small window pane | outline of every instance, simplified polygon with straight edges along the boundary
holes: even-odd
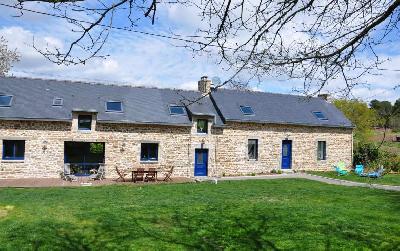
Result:
[[[90,115],[79,115],[78,118],[78,129],[81,130],[91,130],[92,116]]]
[[[196,155],[196,164],[203,164],[204,159],[203,161],[203,155],[204,154],[200,153]]]
[[[158,159],[158,143],[142,143],[141,146],[141,161],[157,161]]]
[[[316,116],[315,117],[321,120],[328,120],[324,114],[325,113],[320,112],[316,111],[318,112],[314,112],[312,113]]]
[[[257,160],[258,158],[258,140],[256,139],[249,139],[248,142],[248,158],[253,160]]]
[[[108,101],[106,104],[106,111],[111,112],[122,112],[122,102],[118,101]]]
[[[318,141],[317,158],[319,160],[326,160],[326,141]]]
[[[208,121],[203,119],[199,119],[198,121],[197,119],[197,133],[207,133],[208,131]]]
[[[24,159],[25,147],[25,141],[23,140],[3,140],[3,153],[2,158],[5,160],[22,160]]]
[[[254,111],[253,111],[252,107],[248,106],[240,106],[240,108],[243,114],[246,115],[254,115]]]
[[[7,107],[11,106],[12,97],[14,96],[6,95],[0,95],[0,107]]]
[[[181,115],[185,114],[184,107],[182,106],[178,106],[172,105],[168,108],[170,109],[170,114],[173,115]]]

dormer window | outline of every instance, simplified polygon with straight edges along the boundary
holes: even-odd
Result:
[[[10,107],[12,102],[13,96],[11,95],[1,95],[0,93],[0,107]]]
[[[243,114],[246,115],[254,115],[254,112],[251,106],[240,106],[240,108]]]
[[[175,105],[171,105],[169,106],[170,114],[171,115],[184,115],[185,113],[185,108],[182,106]]]
[[[78,118],[78,130],[86,131],[90,131],[91,130],[92,120],[92,115],[79,115]]]
[[[320,120],[328,120],[328,119],[325,115],[325,114],[319,111],[314,111],[313,113],[316,118]]]
[[[197,122],[197,133],[203,134],[207,134],[208,132],[208,120],[204,119],[198,119]]]
[[[106,112],[123,112],[122,102],[120,101],[107,101],[106,104]]]
[[[61,98],[55,97],[53,100],[53,104],[51,105],[56,106],[63,106],[63,99]]]

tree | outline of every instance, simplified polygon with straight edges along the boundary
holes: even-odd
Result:
[[[378,115],[379,121],[382,126],[383,126],[384,130],[383,138],[380,145],[381,146],[385,140],[386,136],[386,132],[388,128],[390,128],[391,119],[400,114],[400,99],[397,99],[394,105],[393,105],[388,101],[379,101],[375,99],[370,102],[371,109],[375,110]]]
[[[12,63],[17,62],[19,59],[19,55],[17,54],[16,50],[9,50],[7,45],[7,41],[2,37],[0,37],[0,76],[3,76],[11,69]]]
[[[334,105],[340,110],[341,110],[346,117],[355,125],[354,138],[355,136],[356,141],[361,142],[366,142],[369,137],[372,133],[373,127],[376,123],[377,117],[375,110],[369,109],[367,104],[361,101],[357,100],[349,100],[339,99],[334,101]]]
[[[246,76],[248,80],[265,76],[283,76],[304,81],[302,91],[313,94],[319,92],[331,81],[340,79],[344,84],[342,91],[348,92],[361,81],[360,77],[378,68],[382,60],[375,51],[379,45],[388,41],[396,42],[400,40],[398,26],[400,18],[400,0],[361,0],[357,1],[339,0],[316,1],[312,0],[290,0],[284,1],[262,0],[247,1],[243,0],[177,0],[173,1],[151,0],[95,0],[91,1],[69,0],[34,0],[53,7],[53,11],[44,13],[37,11],[33,12],[62,18],[76,27],[74,31],[78,33],[76,40],[64,51],[59,48],[38,49],[46,58],[58,64],[83,64],[93,57],[99,57],[111,31],[116,29],[172,39],[197,52],[209,52],[219,56],[221,62],[235,73],[216,87],[230,83],[242,85],[241,77]],[[177,5],[183,8],[193,8],[201,16],[205,25],[199,28],[196,34],[183,35],[171,33],[170,35],[149,33],[137,30],[143,23],[142,18],[146,19],[155,24],[157,11],[169,5]],[[22,14],[30,9],[25,7],[25,3],[33,0],[15,0],[15,5],[10,7],[19,9]],[[118,16],[118,27],[113,21]],[[86,51],[83,57],[78,51]]]
[[[390,126],[390,122],[393,117],[399,114],[400,114],[400,99],[397,100],[393,106],[389,101],[379,101],[375,99],[370,102],[370,107],[375,110],[378,115],[379,119],[380,125],[385,128],[389,128]]]

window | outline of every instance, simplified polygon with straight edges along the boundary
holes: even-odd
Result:
[[[256,139],[249,139],[248,142],[248,158],[252,160],[257,160],[258,158],[258,140]]]
[[[106,103],[106,111],[109,112],[122,112],[123,110],[122,106],[122,102],[118,101],[109,101],[107,102]]]
[[[78,118],[78,129],[81,130],[91,130],[92,119],[92,115],[79,115]]]
[[[53,106],[62,106],[63,104],[63,99],[61,98],[57,98],[57,97],[53,99]]]
[[[246,115],[254,115],[254,112],[251,106],[240,106],[240,108],[243,114]]]
[[[326,141],[318,141],[317,155],[317,159],[320,160],[326,160]]]
[[[13,96],[9,95],[0,95],[0,107],[10,107],[11,105],[12,100]]]
[[[204,119],[200,119],[198,120],[197,121],[197,133],[207,134],[208,132],[208,121]]]
[[[158,159],[158,143],[142,143],[141,146],[141,155],[140,157],[141,161],[157,161]]]
[[[325,114],[319,111],[314,111],[313,113],[315,117],[319,119],[320,120],[328,120],[328,118],[324,115]]]
[[[23,140],[3,140],[3,152],[2,159],[5,160],[24,160],[25,148],[25,141]]]
[[[169,106],[170,114],[171,115],[183,115],[185,114],[185,110],[183,106],[171,105]]]

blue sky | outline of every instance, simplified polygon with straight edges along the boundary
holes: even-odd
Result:
[[[216,63],[218,59],[211,55],[201,55],[192,53],[189,49],[178,47],[176,42],[170,40],[148,36],[130,32],[113,30],[103,53],[111,55],[105,59],[93,59],[83,66],[61,66],[50,63],[32,48],[32,42],[35,38],[35,44],[43,48],[47,45],[65,48],[72,39],[76,37],[76,33],[71,32],[71,27],[64,20],[30,13],[26,13],[21,17],[12,17],[18,13],[11,9],[0,6],[0,35],[4,36],[9,42],[9,46],[18,50],[21,56],[21,61],[14,65],[10,75],[19,76],[91,81],[118,84],[126,84],[146,86],[191,89],[196,89],[197,81],[201,76],[206,75],[224,80],[229,76],[230,72],[225,71],[223,66]],[[400,87],[394,91],[393,87],[400,84],[400,46],[398,42],[379,47],[380,56],[391,59],[381,66],[389,71],[382,71],[377,75],[364,76],[364,81],[370,83],[356,88],[352,91],[352,96],[367,101],[373,99],[388,100],[393,101],[400,97]],[[193,34],[198,27],[203,24],[200,19],[189,10],[172,7],[159,11],[155,26],[146,21],[137,29],[154,33],[167,34],[172,30],[180,34]],[[293,93],[293,89],[298,87],[300,83],[293,80],[279,81],[278,79],[265,77],[260,85],[252,84],[253,89],[263,91],[285,93]],[[343,83],[331,83],[324,91],[328,92],[333,91]],[[28,7],[46,11],[46,7],[32,2]],[[125,20],[117,19],[113,25],[121,26]],[[16,0],[7,0],[10,4]]]

